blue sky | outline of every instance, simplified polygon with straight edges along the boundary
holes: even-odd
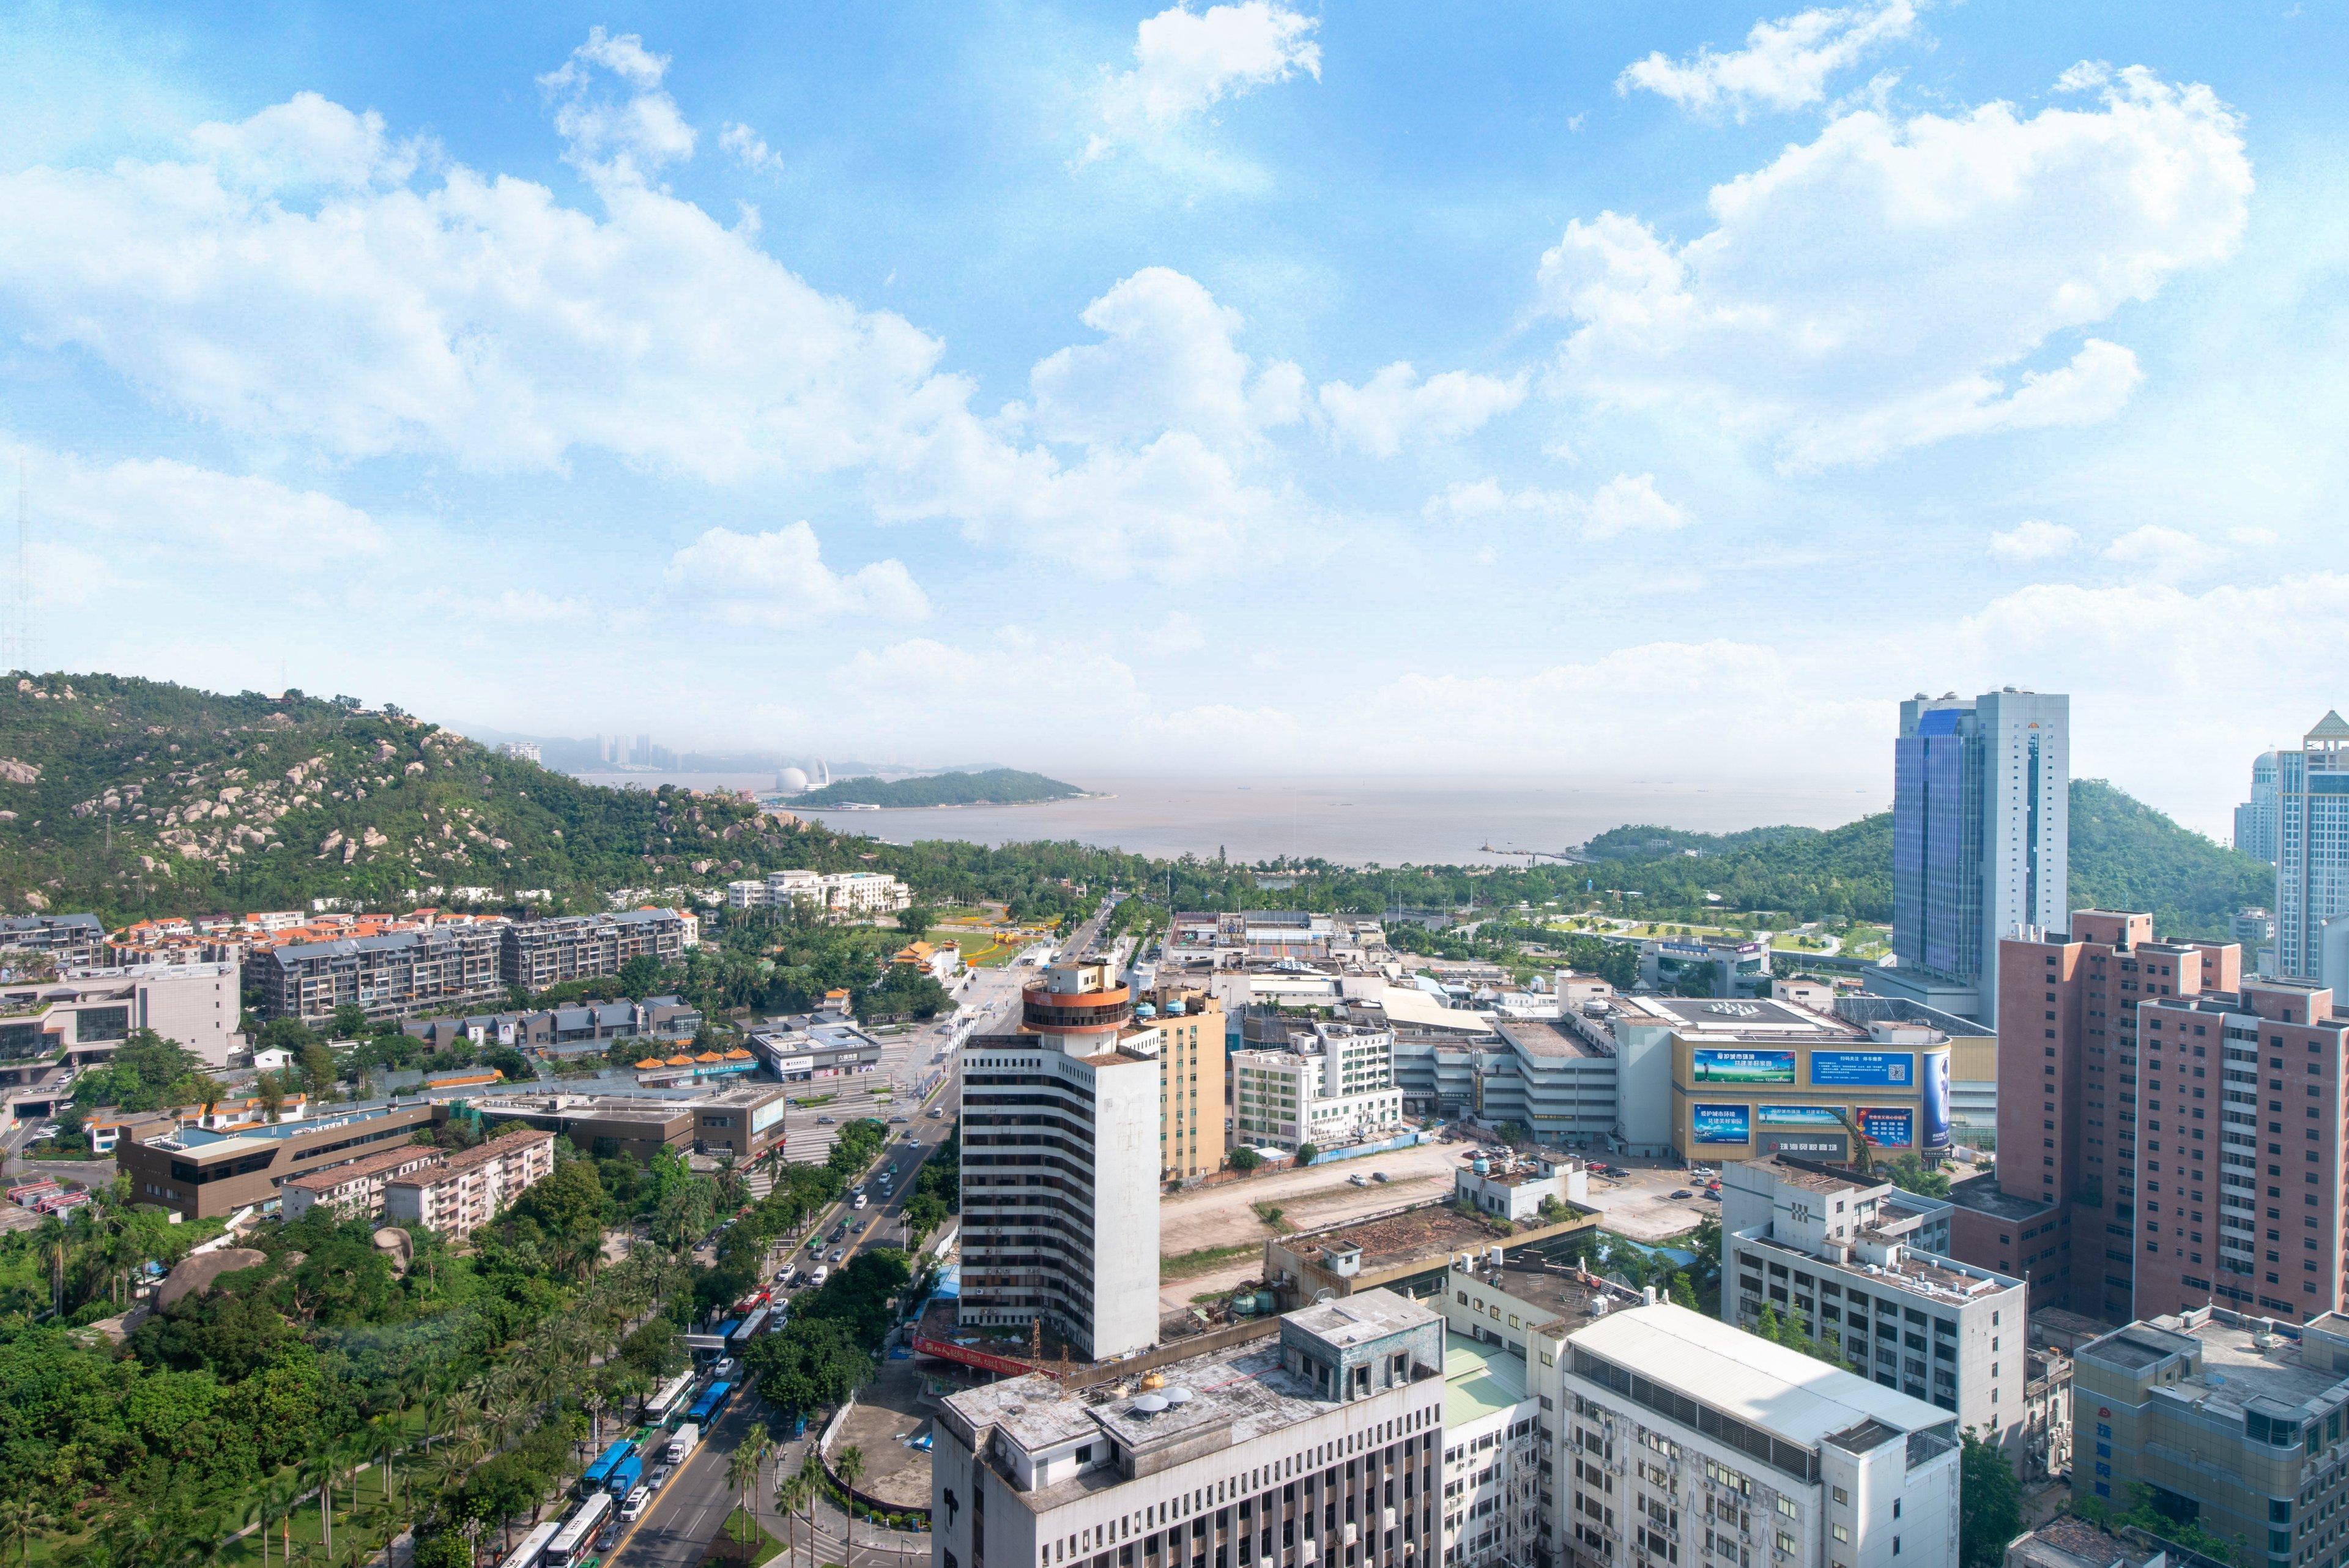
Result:
[[[10,8],[19,68],[0,88],[0,427],[32,490],[41,662],[244,687],[344,691],[462,722],[941,762],[975,756],[1071,770],[1885,781],[1899,697],[2011,683],[2074,693],[2075,763],[2217,829],[2256,749],[2292,738],[2343,697],[2349,177],[2341,150],[2344,6],[1963,4],[1309,5],[394,8],[200,5]]]

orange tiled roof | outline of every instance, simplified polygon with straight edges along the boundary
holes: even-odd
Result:
[[[634,1064],[637,1070],[651,1070],[657,1069],[667,1064],[661,1058],[648,1058]]]

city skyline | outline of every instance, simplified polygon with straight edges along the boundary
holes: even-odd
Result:
[[[2159,5],[2093,21],[1909,4],[1502,15],[1484,27],[1409,11],[1254,4],[1024,13],[942,7],[861,22],[557,9],[499,19],[312,14],[296,28],[221,9],[27,8],[0,168],[23,223],[0,243],[0,308],[22,397],[2,430],[29,493],[37,661],[242,688],[348,691],[442,718],[547,732],[662,728],[671,743],[1071,769],[1210,743],[1237,769],[1628,773],[1668,763],[1888,785],[1880,740],[1901,693],[2023,685],[2074,693],[2077,765],[2221,833],[2246,762],[2336,703],[2322,655],[2349,618],[2349,584],[2327,549],[2342,500],[2323,438],[2343,413],[2339,311],[2316,285],[2349,251],[2327,139],[2341,18]],[[1080,570],[1100,589],[1081,607],[1035,587]],[[1338,652],[1349,680],[1282,680]]]

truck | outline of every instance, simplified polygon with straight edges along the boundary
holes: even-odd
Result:
[[[635,1454],[636,1445],[633,1439],[624,1438],[614,1442],[605,1449],[583,1474],[581,1480],[582,1495],[603,1491],[616,1469]]]
[[[616,1500],[625,1498],[638,1486],[642,1480],[644,1469],[643,1457],[640,1453],[632,1453],[611,1471],[605,1485],[605,1490]]]
[[[701,1435],[701,1428],[691,1421],[680,1426],[669,1438],[664,1456],[666,1462],[671,1466],[681,1465],[698,1445]]]

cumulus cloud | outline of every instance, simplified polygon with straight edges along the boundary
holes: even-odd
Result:
[[[2128,302],[2150,298],[2177,273],[2226,259],[2241,235],[2252,180],[2237,119],[2206,87],[2173,85],[2135,67],[2110,76],[2093,108],[2050,108],[2029,117],[2001,102],[1954,117],[1855,111],[1832,119],[1816,139],[1710,192],[1711,229],[1684,244],[1671,244],[1637,218],[1610,212],[1571,223],[1540,265],[1545,306],[1576,324],[1557,360],[1557,384],[1576,395],[1630,407],[1688,402],[1776,447],[1789,468],[1859,462],[1955,436],[2108,419],[2127,399],[2140,374],[2127,348],[2090,337],[2054,365],[2033,365],[2058,337],[2106,320]]]
[[[406,182],[429,148],[421,137],[396,142],[387,134],[385,119],[377,112],[356,113],[309,90],[237,122],[210,122],[199,125],[188,135],[191,145],[209,160],[223,182],[257,192],[297,192],[324,187],[356,189]]]
[[[1087,162],[1105,156],[1120,145],[1166,135],[1217,103],[1303,74],[1319,79],[1321,51],[1312,36],[1319,20],[1270,0],[1244,0],[1196,11],[1181,3],[1143,21],[1139,26],[1133,68],[1108,77],[1100,94],[1101,127],[1091,137],[1082,158]]]
[[[1495,416],[1516,408],[1525,396],[1526,379],[1522,375],[1506,380],[1466,371],[1445,371],[1422,380],[1412,365],[1399,360],[1381,369],[1360,389],[1336,380],[1319,389],[1319,404],[1335,437],[1373,456],[1391,457],[1409,441],[1448,440],[1473,432]]]
[[[2064,524],[2034,519],[2023,521],[2011,529],[1992,534],[1987,545],[1991,554],[2001,560],[2024,563],[2041,561],[2068,554],[2078,543],[2077,530]]]
[[[1791,16],[1754,23],[1742,49],[1722,51],[1706,45],[1689,59],[1675,60],[1658,51],[1627,67],[1617,79],[1619,94],[1639,89],[1654,92],[1687,109],[1703,112],[1731,110],[1742,120],[1754,109],[1790,109],[1821,102],[1828,77],[1853,65],[1879,46],[1909,36],[1916,30],[1918,6],[1909,0],[1882,0],[1881,4],[1806,10]]]
[[[2224,553],[2208,542],[2178,529],[2147,524],[2115,539],[2103,550],[2103,556],[2134,576],[2174,583],[2205,575],[2224,562]]]
[[[1049,441],[1083,442],[1130,441],[1170,430],[1186,430],[1216,445],[1247,441],[1262,430],[1301,418],[1304,381],[1296,366],[1281,362],[1258,371],[1233,340],[1242,325],[1238,313],[1218,304],[1206,288],[1185,275],[1163,267],[1148,267],[1122,280],[1087,307],[1081,319],[1103,337],[1100,342],[1062,348],[1038,363],[1030,372],[1034,428]]]
[[[1575,528],[1585,540],[1599,541],[1625,535],[1672,532],[1693,521],[1686,509],[1661,495],[1652,474],[1617,475],[1587,497],[1536,486],[1509,491],[1493,478],[1454,484],[1429,502],[1423,511],[1430,519],[1465,524],[1497,517],[1516,516],[1547,521]]]
[[[1132,670],[1114,655],[1081,640],[1040,637],[1021,628],[1007,628],[966,646],[919,637],[857,653],[825,678],[851,717],[843,727],[860,744],[912,744],[934,750],[946,732],[970,744],[989,734],[1035,733],[1041,715],[1080,716],[1090,745],[1141,718],[1150,706]]]
[[[598,25],[562,67],[539,78],[539,84],[556,106],[555,127],[566,144],[566,159],[593,180],[633,182],[647,178],[667,164],[690,157],[698,138],[662,84],[669,57],[649,52],[636,35],[610,36]]]
[[[784,628],[812,625],[843,617],[916,621],[928,616],[929,603],[901,562],[893,559],[878,561],[843,575],[824,565],[813,530],[803,521],[750,535],[713,526],[672,556],[664,577],[671,592],[709,605],[730,624]]]
[[[334,572],[383,549],[383,532],[367,514],[316,491],[293,489],[265,478],[228,474],[169,459],[137,459],[110,463],[89,463],[71,455],[41,455],[36,470],[43,512],[78,539],[103,543],[109,550],[168,558],[181,568],[210,566],[223,560],[284,576]]]
[[[752,128],[739,122],[730,122],[723,128],[719,139],[719,147],[749,171],[761,173],[779,171],[783,166],[783,161]]]

